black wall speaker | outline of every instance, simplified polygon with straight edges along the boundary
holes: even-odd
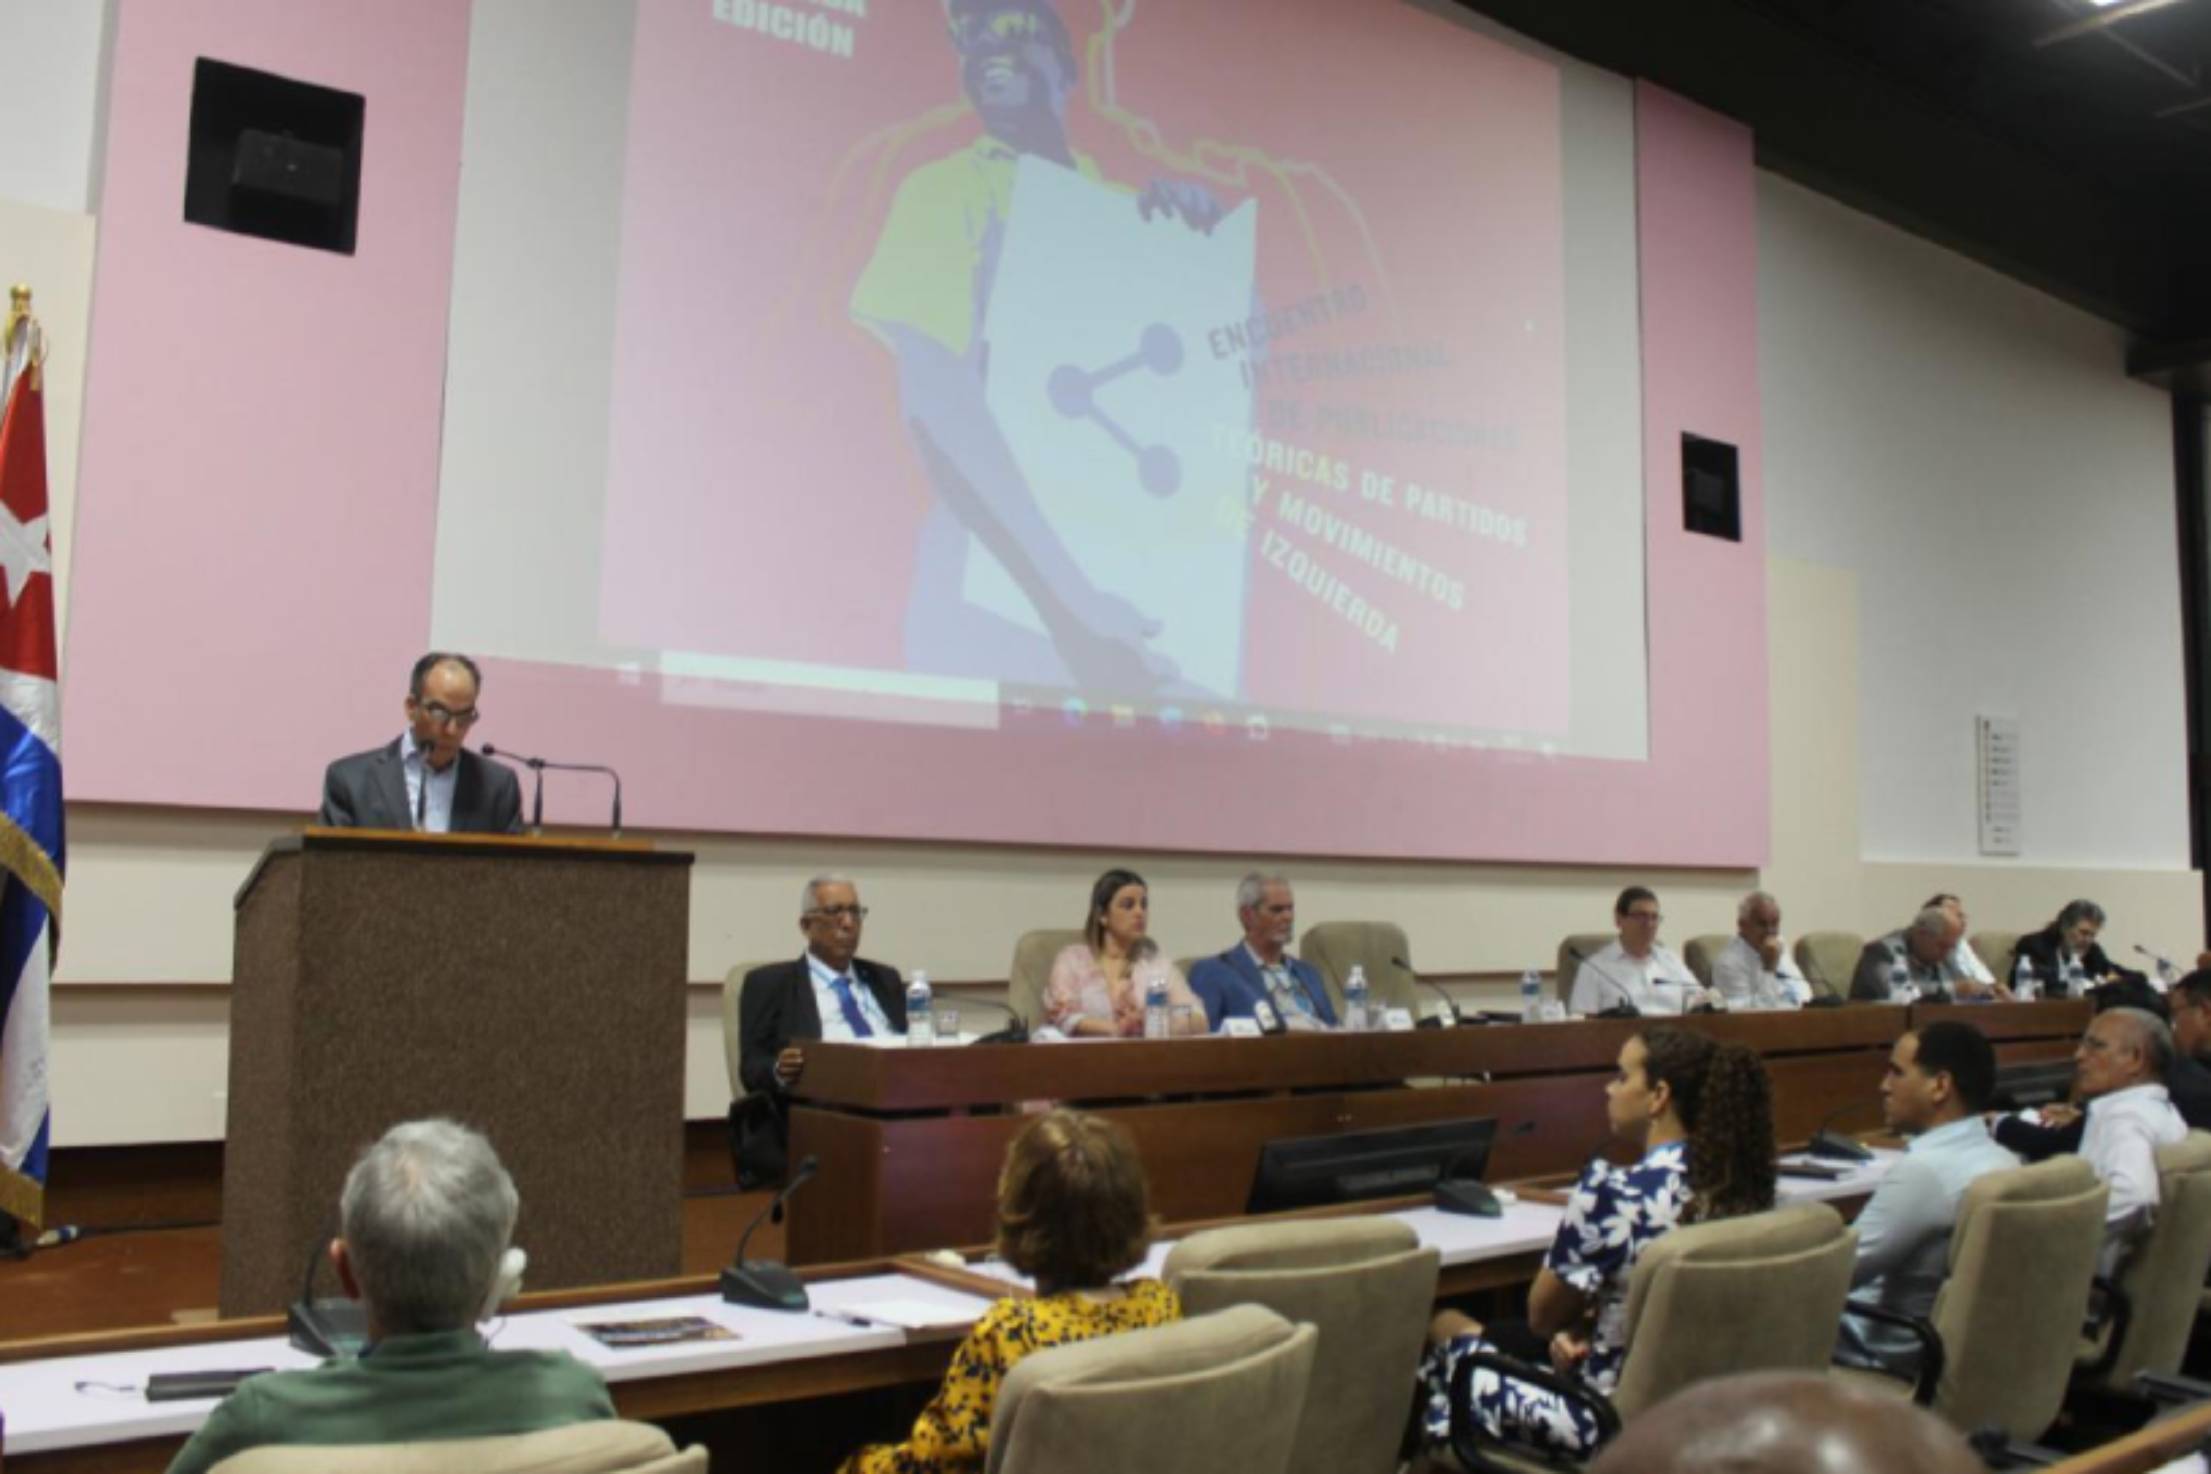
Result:
[[[218,229],[348,254],[355,249],[365,104],[363,96],[200,57],[195,66],[184,211],[185,220]]]
[[[1738,450],[1735,445],[1686,433],[1682,437],[1682,480],[1686,530],[1740,543],[1741,533]]]

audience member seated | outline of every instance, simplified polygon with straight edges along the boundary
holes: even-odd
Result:
[[[1929,1317],[1947,1270],[1950,1237],[1964,1190],[1981,1174],[2017,1167],[2018,1159],[1991,1140],[1981,1113],[1986,1110],[1997,1078],[1995,1050],[1979,1030],[1959,1022],[1937,1022],[1902,1036],[1894,1045],[1880,1092],[1887,1127],[1907,1139],[1906,1155],[1886,1173],[1855,1223],[1858,1236],[1852,1295],[1896,1314]],[[1846,1360],[1883,1367],[1908,1380],[1918,1376],[1920,1355],[1919,1341],[1901,1327],[1845,1314],[1838,1348]]]
[[[1293,1031],[1332,1028],[1337,1020],[1318,969],[1288,952],[1295,922],[1294,894],[1285,877],[1255,873],[1245,875],[1236,890],[1236,909],[1244,940],[1220,954],[1195,963],[1188,980],[1190,989],[1203,1003],[1209,1028],[1217,1032],[1227,1018],[1253,1018],[1262,1002],[1279,1026]]]
[[[2083,899],[2069,902],[2049,926],[2019,939],[2010,968],[2014,976],[2021,959],[2032,964],[2045,998],[2085,997],[2097,986],[2130,982],[2147,995],[2147,979],[2141,972],[2116,966],[2105,954],[2098,940],[2107,915],[2097,903]]]
[[[2012,992],[2002,979],[1996,978],[1985,960],[1981,958],[1973,947],[1968,936],[1969,917],[1959,896],[1949,893],[1938,893],[1924,902],[1922,910],[1930,907],[1943,910],[1951,915],[1958,929],[1959,939],[1951,954],[1950,961],[1954,972],[1961,978],[1987,987],[1998,997],[2009,1001]],[[1998,957],[1997,962],[2001,964],[2006,960]]]
[[[1570,1012],[1587,1017],[1624,1004],[1640,1014],[1682,1014],[1709,998],[1680,957],[1656,941],[1663,917],[1654,892],[1633,885],[1620,892],[1615,905],[1616,941],[1579,962],[1569,997]]]
[[[1064,1034],[1080,1037],[1143,1037],[1147,986],[1157,977],[1167,982],[1171,1032],[1197,1035],[1208,1031],[1206,1010],[1172,963],[1161,957],[1148,935],[1148,887],[1134,871],[1116,868],[1105,872],[1094,885],[1084,929],[1085,940],[1065,947],[1053,962],[1042,1006],[1047,1022]]]
[[[1778,901],[1765,891],[1754,891],[1739,904],[1737,934],[1712,962],[1712,985],[1732,1011],[1792,1009],[1801,1006],[1812,997],[1812,989],[1792,959],[1781,933],[1782,915]]]
[[[2107,1244],[2099,1272],[2113,1274],[2135,1240],[2151,1226],[2159,1200],[2159,1180],[2154,1158],[2155,1148],[2180,1141],[2189,1129],[2172,1104],[2164,1080],[2173,1066],[2173,1036],[2164,1021],[2143,1010],[2115,1007],[2095,1016],[2076,1051],[2076,1094],[2086,1115],[2078,1151],[2110,1190],[2106,1224]]]
[[[1638,1416],[1591,1467],[1591,1474],[1910,1474],[1979,1474],[1984,1466],[1963,1436],[1934,1414],[1875,1389],[1813,1372],[1762,1372],[1704,1380]]]
[[[2199,969],[2182,978],[2167,995],[2174,1057],[2165,1081],[2171,1103],[2190,1129],[2211,1130],[2211,969]],[[1994,1122],[1995,1139],[2027,1161],[2038,1161],[2054,1155],[2079,1152],[2086,1117],[2076,1104],[2041,1107],[2034,1121],[2014,1114],[2001,1117]]]
[[[1622,1169],[1598,1158],[1584,1170],[1529,1296],[1526,1327],[1488,1329],[1455,1310],[1438,1313],[1421,1370],[1423,1430],[1437,1444],[1449,1438],[1453,1371],[1461,1358],[1481,1349],[1520,1354],[1524,1345],[1547,1346],[1548,1363],[1561,1375],[1577,1376],[1599,1394],[1613,1391],[1624,1358],[1629,1274],[1647,1246],[1676,1225],[1765,1211],[1774,1203],[1775,1159],[1770,1082],[1756,1054],[1745,1046],[1682,1029],[1657,1028],[1629,1039],[1620,1049],[1617,1075],[1606,1086],[1606,1110],[1613,1133],[1641,1151],[1639,1163]],[[1600,1432],[1586,1411],[1553,1393],[1482,1369],[1470,1381],[1471,1415],[1495,1435],[1567,1455],[1587,1454]]]
[[[360,1156],[342,1187],[340,1236],[328,1247],[339,1281],[365,1308],[370,1346],[359,1358],[338,1359],[309,1370],[271,1372],[249,1379],[214,1409],[169,1466],[170,1474],[200,1474],[232,1455],[257,1446],[403,1443],[515,1434],[615,1415],[607,1389],[597,1372],[561,1351],[490,1350],[475,1328],[512,1286],[502,1284],[519,1202],[514,1185],[487,1140],[450,1121],[429,1120],[396,1125]]]
[[[1176,1321],[1182,1313],[1176,1293],[1155,1279],[1118,1280],[1146,1257],[1150,1225],[1146,1177],[1133,1143],[1123,1127],[1099,1117],[1057,1109],[1032,1121],[1010,1144],[999,1182],[996,1247],[1004,1262],[1034,1280],[1035,1296],[1001,1298],[980,1318],[953,1354],[940,1392],[919,1415],[905,1443],[862,1448],[843,1464],[841,1474],[940,1474],[984,1468],[998,1390],[1017,1361],[1037,1350]]]
[[[1952,956],[1964,933],[1957,914],[1935,906],[1922,909],[1909,926],[1866,943],[1851,983],[1850,1000],[1866,1002],[1909,1002],[1912,988],[1921,996],[1950,993],[1958,997],[1993,996],[1992,987],[1976,983],[1960,972]]]
[[[902,982],[896,968],[857,957],[867,910],[860,902],[855,882],[843,875],[822,875],[805,884],[798,925],[808,945],[800,959],[757,968],[745,977],[740,994],[740,1077],[749,1094],[732,1109],[732,1128],[737,1132],[740,1185],[748,1188],[782,1180],[786,1167],[788,1094],[806,1069],[805,1044],[816,1040],[851,1041],[905,1034],[906,1018]]]

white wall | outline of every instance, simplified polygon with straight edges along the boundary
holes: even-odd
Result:
[[[1762,175],[1759,198],[1761,347],[1770,551],[1858,574],[1864,658],[1859,710],[1863,855],[1874,860],[1948,862],[1976,857],[1974,714],[2017,716],[2022,734],[2024,864],[2165,870],[2188,864],[2183,675],[2169,397],[2124,377],[2124,334],[2046,296],[1785,181]]]
[[[1730,927],[1734,897],[1760,878],[1782,894],[1790,929],[1884,930],[1937,886],[1964,892],[1983,926],[2030,927],[2078,892],[2111,907],[2116,935],[2191,953],[2203,940],[2199,879],[2187,869],[2176,565],[2165,401],[2123,379],[2117,333],[2014,284],[1778,180],[1761,178],[1759,203],[1772,688],[1773,861],[1763,876],[1371,863],[1296,865],[1302,921],[1383,916],[1406,925],[1423,970],[1500,975],[1547,960],[1562,932],[1603,927],[1613,892],[1629,878],[1655,881],[1673,940]],[[56,1141],[61,1145],[210,1138],[223,1130],[231,895],[264,841],[304,817],[297,816],[73,809],[68,922],[55,1002]],[[663,835],[662,842],[696,848],[690,976],[706,984],[737,963],[795,950],[796,887],[812,869],[845,868],[864,879],[871,953],[951,979],[1000,977],[1021,929],[1074,921],[1090,878],[1106,863],[1132,861],[1154,880],[1156,929],[1175,954],[1225,944],[1237,860]],[[2028,854],[2014,863],[1975,857],[1970,716],[1977,710],[2014,711],[2026,725]],[[716,1116],[725,1101],[714,987],[692,992],[686,1102],[692,1116]],[[89,221],[36,193],[53,187],[0,158],[0,202],[61,216],[89,262]],[[2060,689],[2088,694],[2098,716],[2064,723],[2035,698]],[[70,0],[80,39],[57,54],[77,57],[97,0]],[[0,44],[34,9],[0,8]],[[64,126],[50,148],[73,158],[78,134]],[[57,518],[66,518],[74,491],[57,475]],[[93,113],[84,92],[57,117]]]
[[[0,7],[0,57],[6,61],[5,84],[0,86],[0,199],[78,214],[91,209],[107,22],[107,0],[14,0]]]

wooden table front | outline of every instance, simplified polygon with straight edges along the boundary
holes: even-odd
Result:
[[[1623,1043],[1651,1020],[1588,1021],[1347,1035],[1078,1042],[1029,1046],[891,1049],[826,1043],[811,1047],[791,1117],[791,1161],[818,1156],[820,1175],[791,1198],[787,1244],[794,1265],[856,1260],[991,1239],[996,1178],[1006,1145],[1033,1107],[1074,1104],[1120,1120],[1135,1136],[1149,1174],[1155,1214],[1173,1222],[1227,1217],[1243,1212],[1260,1150],[1267,1141],[1481,1116],[1500,1122],[1490,1177],[1510,1179],[1570,1171],[1609,1144],[1601,1089]],[[1878,1084],[1889,1048],[1911,1023],[1961,1017],[1988,1032],[2005,1062],[2063,1058],[2086,1022],[2087,1004],[2067,1001],[2014,1005],[1878,1007],[1691,1017],[1679,1023],[1759,1050],[1774,1081],[1777,1137],[1804,1140],[1842,1106],[1845,1130],[1878,1124]]]

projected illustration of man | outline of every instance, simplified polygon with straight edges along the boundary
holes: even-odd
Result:
[[[906,659],[914,669],[1138,696],[1175,688],[1177,663],[1149,644],[1162,627],[1132,600],[1100,586],[1047,518],[988,400],[989,347],[983,329],[1012,207],[1017,164],[1026,155],[1106,184],[1095,162],[1073,148],[1065,114],[1078,74],[1071,34],[1050,0],[945,0],[963,91],[984,124],[984,136],[953,154],[916,167],[899,186],[876,246],[853,291],[850,312],[896,355],[901,416],[938,498],[923,525],[905,626]],[[972,537],[1004,570],[1034,610],[1044,635],[971,603],[964,592]],[[1143,220],[1165,215],[1210,233],[1222,207],[1202,185],[1163,179],[1133,198]],[[1073,270],[1065,286],[1070,303],[1079,303],[1085,284]]]

